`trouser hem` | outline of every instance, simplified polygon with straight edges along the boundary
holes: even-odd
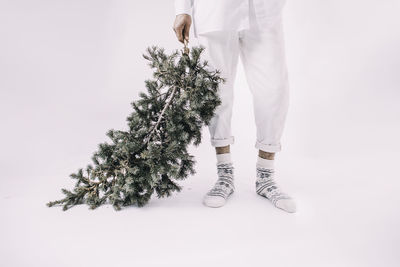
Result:
[[[262,143],[258,141],[256,141],[255,146],[255,148],[259,149],[263,151],[272,153],[276,152],[280,152],[281,150],[281,145],[280,143],[276,144],[268,144]]]
[[[234,136],[231,136],[227,138],[222,138],[216,139],[218,138],[212,138],[210,139],[211,143],[212,146],[217,147],[226,146],[234,143]]]

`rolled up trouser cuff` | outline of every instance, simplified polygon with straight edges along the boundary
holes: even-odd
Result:
[[[281,150],[281,145],[280,143],[274,144],[268,144],[262,143],[258,141],[256,141],[255,146],[255,148],[259,149],[263,151],[272,153],[276,152],[280,152]]]
[[[234,143],[234,136],[231,136],[227,138],[212,138],[210,139],[211,143],[212,146],[216,147],[220,147],[229,145]]]

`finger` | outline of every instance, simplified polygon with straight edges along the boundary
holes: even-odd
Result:
[[[176,29],[175,27],[175,32],[178,40],[183,43],[183,27],[177,27]]]
[[[184,29],[184,37],[188,42],[189,40],[189,35],[190,29],[189,25],[186,25]]]

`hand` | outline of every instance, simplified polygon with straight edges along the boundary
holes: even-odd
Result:
[[[174,24],[173,29],[174,30],[178,40],[183,43],[184,43],[184,40],[189,41],[189,32],[192,21],[191,16],[187,14],[180,14],[176,16]]]

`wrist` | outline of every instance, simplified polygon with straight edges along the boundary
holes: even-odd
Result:
[[[175,15],[177,16],[176,17],[180,16],[184,16],[187,17],[185,16],[191,17],[191,15],[187,13],[180,13]]]

